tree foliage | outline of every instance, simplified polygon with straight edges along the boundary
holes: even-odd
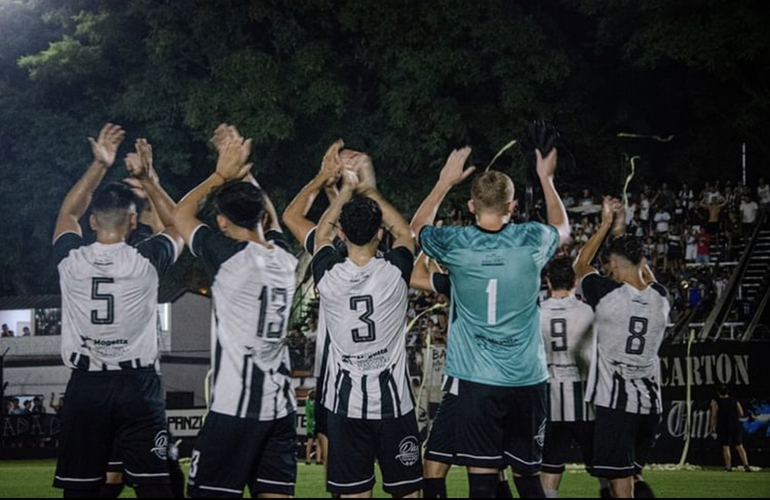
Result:
[[[217,124],[229,120],[256,141],[255,161],[261,180],[281,206],[314,174],[327,145],[342,136],[349,146],[372,153],[383,188],[406,214],[414,210],[433,182],[446,154],[455,146],[474,145],[474,161],[485,165],[499,148],[518,136],[526,121],[541,117],[557,121],[568,141],[567,162],[577,166],[564,172],[563,181],[579,186],[617,188],[621,153],[642,151],[650,168],[646,177],[677,171],[683,180],[693,174],[722,176],[744,140],[754,154],[767,162],[768,72],[768,39],[763,33],[768,17],[760,1],[721,2],[717,0],[619,0],[503,1],[319,0],[300,2],[292,0],[0,0],[0,193],[8,212],[0,227],[0,293],[41,293],[56,288],[55,271],[50,263],[50,236],[58,205],[89,162],[88,138],[108,119],[125,126],[133,138],[146,135],[153,143],[160,175],[174,197],[181,196],[210,172],[214,159],[206,140]],[[677,135],[676,142],[668,146],[623,143],[615,136],[622,131]],[[528,182],[520,154],[511,154],[502,163],[520,182]],[[122,166],[116,165],[111,179],[122,177]]]

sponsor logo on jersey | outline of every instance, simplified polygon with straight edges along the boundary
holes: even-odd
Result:
[[[403,440],[399,446],[399,454],[395,457],[400,463],[407,467],[411,467],[418,463],[420,459],[420,454],[418,440],[414,437],[408,437]]]

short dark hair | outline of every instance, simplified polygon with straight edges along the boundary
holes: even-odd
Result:
[[[353,244],[357,246],[364,246],[372,242],[377,235],[382,226],[383,218],[382,210],[376,202],[368,198],[362,197],[356,197],[343,206],[340,218],[340,223],[343,231],[348,240]]]
[[[100,225],[112,228],[125,224],[129,216],[137,211],[137,202],[136,197],[128,185],[121,182],[117,182],[104,185],[94,196],[91,206],[92,211]]]
[[[263,191],[252,184],[241,182],[231,182],[223,186],[214,193],[213,199],[214,207],[219,214],[223,215],[236,225],[251,230],[255,230],[265,215],[265,200]]]
[[[729,389],[726,385],[722,385],[718,387],[717,391],[719,396],[728,397],[730,392]]]
[[[571,261],[568,257],[560,257],[553,260],[546,270],[546,274],[554,290],[563,290],[568,291],[575,288],[576,274]]]
[[[641,264],[644,257],[644,252],[642,240],[634,236],[629,235],[625,235],[614,240],[610,245],[609,254],[624,258],[637,267]]]

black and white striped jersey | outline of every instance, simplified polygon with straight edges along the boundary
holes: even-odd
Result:
[[[601,277],[597,274],[592,274],[584,278],[582,285],[587,302],[595,309],[595,353],[589,378],[587,401],[594,403],[597,407],[622,410],[628,413],[644,415],[662,414],[662,397],[660,383],[660,367],[658,353],[664,339],[670,311],[667,289],[656,283],[641,291],[631,286]]]
[[[314,278],[320,294],[320,306],[323,312],[327,336],[323,349],[326,366],[322,404],[334,413],[353,419],[384,420],[403,417],[413,411],[415,407],[407,370],[406,335],[406,316],[408,304],[408,286],[414,262],[414,255],[407,248],[396,248],[381,258],[374,258],[363,268],[344,258],[332,245],[317,251],[312,264]]]
[[[282,233],[273,231],[267,233],[264,237],[275,246],[270,249],[255,243],[234,240],[202,224],[193,232],[192,249],[194,255],[201,258],[214,278],[212,289],[213,300],[212,319],[212,396],[211,411],[236,418],[247,418],[269,421],[282,419],[296,411],[296,397],[291,384],[290,357],[287,342],[289,315],[295,293],[297,260],[288,250],[288,246]]]
[[[66,232],[54,242],[54,251],[59,269],[62,297],[62,357],[65,365],[74,369],[89,371],[115,371],[153,367],[158,369],[158,291],[159,279],[175,262],[177,253],[175,240],[163,234],[148,239],[135,247],[122,243],[108,245],[97,243],[86,246],[81,235]]]
[[[595,420],[595,412],[591,404],[585,403],[585,392],[593,345],[593,335],[594,313],[592,308],[574,297],[557,299],[553,298],[541,302],[541,323],[549,371],[549,391],[550,397],[549,412],[550,422],[589,422]]]

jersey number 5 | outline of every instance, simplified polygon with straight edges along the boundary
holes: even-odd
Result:
[[[360,313],[360,306],[364,305],[364,314],[359,317],[360,321],[364,323],[367,327],[364,333],[361,328],[352,329],[353,342],[360,343],[374,342],[376,339],[376,324],[370,319],[374,312],[373,298],[370,296],[360,296],[351,298],[350,303],[351,310],[357,313]]]
[[[114,315],[115,303],[114,296],[111,294],[100,293],[99,289],[100,285],[110,284],[114,284],[114,278],[92,278],[92,300],[97,301],[102,301],[105,303],[106,313],[106,317],[100,317],[100,312],[97,310],[91,310],[91,323],[95,325],[112,325],[114,322],[115,313]]]

